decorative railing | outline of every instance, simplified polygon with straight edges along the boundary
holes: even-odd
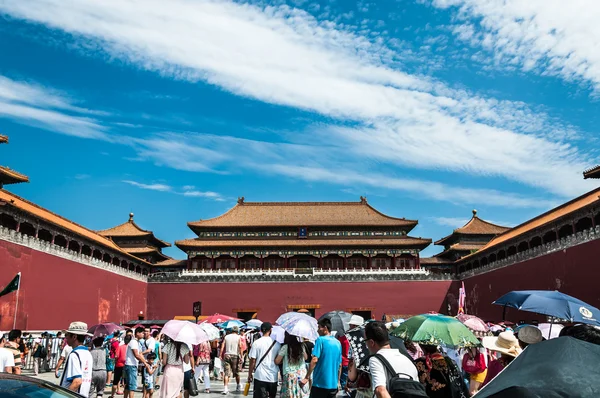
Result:
[[[463,279],[502,268],[559,251],[581,244],[598,239],[600,239],[600,226],[599,226],[573,234],[555,241],[544,244],[490,263],[472,270],[464,271],[458,274],[459,279]]]
[[[90,256],[85,255],[34,237],[17,232],[17,231],[0,226],[0,240],[4,240],[9,242],[28,247],[35,250],[93,267],[141,281],[148,282],[147,276],[121,267]]]
[[[257,282],[280,281],[379,281],[406,280],[452,280],[452,274],[435,274],[423,269],[292,269],[231,269],[213,270],[207,269],[185,270],[173,272],[157,272],[149,276],[149,282],[156,283],[168,283],[179,282],[183,283],[206,282]]]

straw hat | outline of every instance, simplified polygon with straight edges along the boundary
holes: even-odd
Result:
[[[520,328],[517,334],[518,340],[519,340],[527,344],[535,344],[541,342],[543,338],[541,330],[534,326],[528,325]]]
[[[68,326],[70,327],[62,332],[67,333],[68,333],[76,335],[80,335],[93,336],[93,334],[88,333],[88,327],[86,323],[75,321],[77,322],[73,322]]]
[[[492,336],[484,337],[482,341],[483,346],[487,349],[498,352],[515,357],[519,355],[521,351],[518,341],[513,332],[507,331],[501,333],[496,337]]]

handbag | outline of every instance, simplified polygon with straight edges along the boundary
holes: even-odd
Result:
[[[468,353],[463,356],[462,368],[465,372],[473,375],[478,374],[482,372],[486,369],[484,356],[480,352],[475,358],[471,358]]]
[[[189,381],[188,389],[187,390],[190,396],[196,396],[200,393],[199,392],[197,384],[196,378],[192,373],[192,376]]]

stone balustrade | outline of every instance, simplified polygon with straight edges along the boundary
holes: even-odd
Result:
[[[282,282],[307,281],[326,281],[351,282],[407,280],[451,280],[452,276],[448,274],[435,274],[423,269],[416,270],[410,269],[253,269],[249,270],[231,269],[212,270],[208,269],[198,269],[194,270],[185,270],[174,272],[157,272],[149,276],[149,283],[186,283],[209,282],[265,282],[278,281]]]
[[[478,268],[462,272],[458,274],[460,280],[505,267],[559,251],[600,238],[600,225],[565,237],[552,242],[547,243],[507,257],[504,259],[495,261],[483,266],[479,266]]]
[[[51,255],[62,258],[113,273],[136,280],[147,282],[148,280],[147,276],[141,274],[104,261],[91,256],[88,256],[31,236],[23,234],[11,229],[0,226],[0,239],[36,250]]]

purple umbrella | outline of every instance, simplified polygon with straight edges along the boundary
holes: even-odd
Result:
[[[93,338],[101,337],[105,337],[112,334],[116,331],[124,329],[122,327],[113,323],[103,323],[92,326],[87,332],[93,334]]]

